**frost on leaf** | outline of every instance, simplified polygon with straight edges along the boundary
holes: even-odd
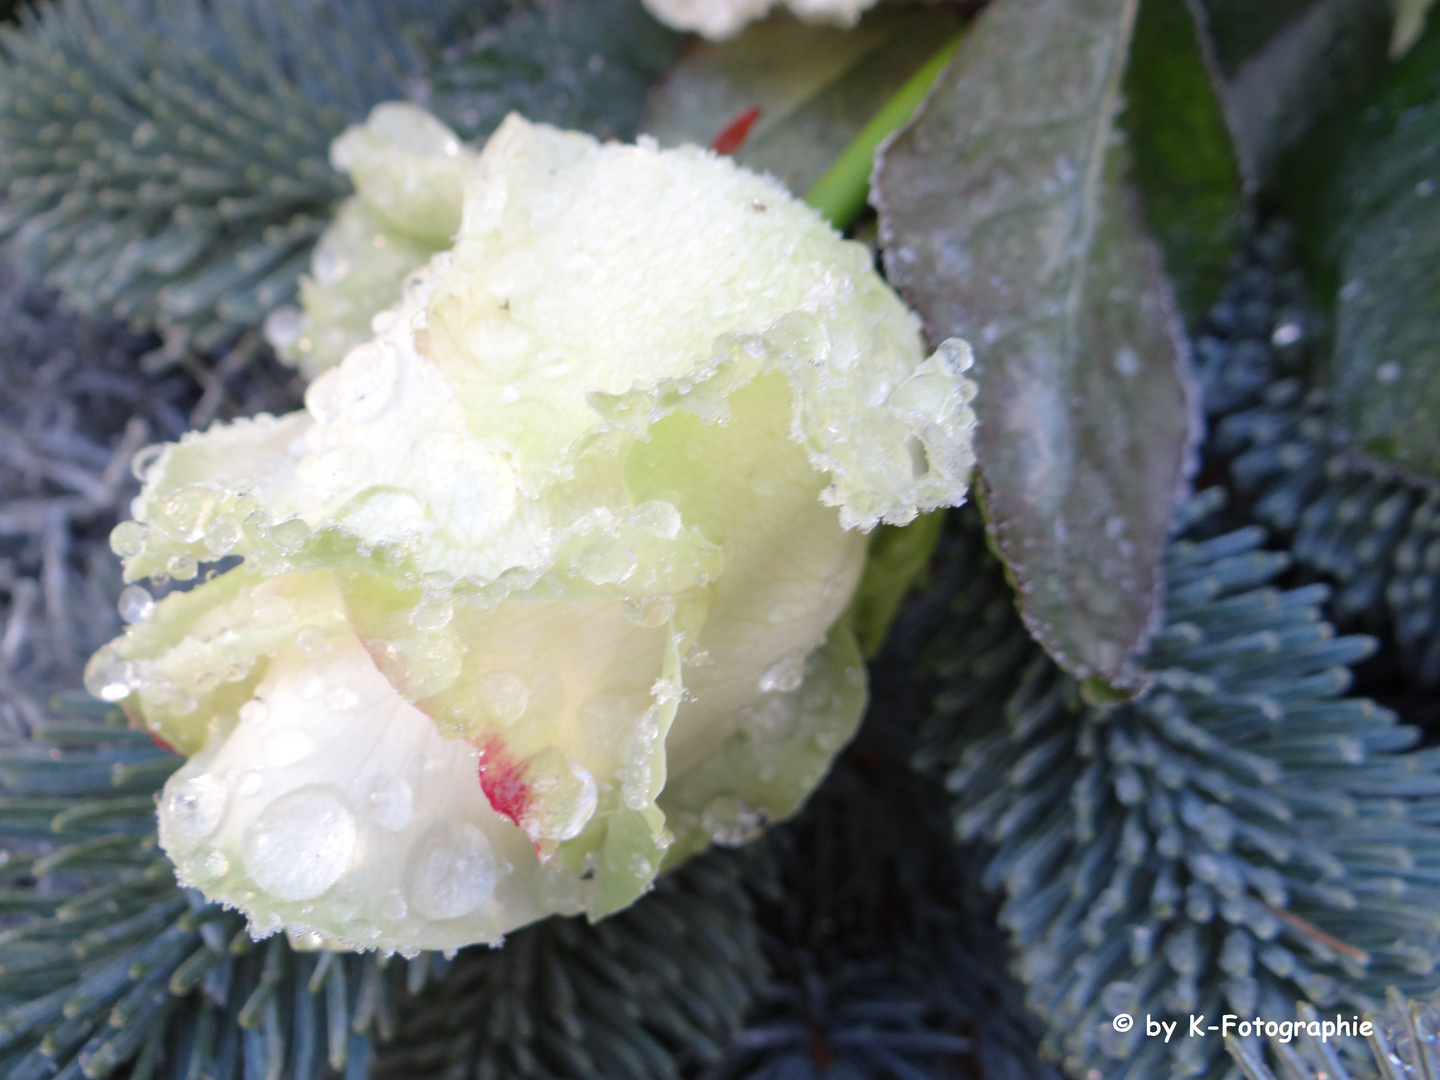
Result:
[[[412,273],[393,306],[372,316],[373,334],[311,384],[301,413],[213,427],[147,457],[134,516],[113,538],[131,580],[172,565],[240,555],[240,567],[163,600],[91,661],[88,684],[191,757],[161,799],[161,837],[185,880],[247,913],[259,933],[287,926],[358,948],[440,948],[490,939],[551,911],[604,915],[635,900],[664,865],[714,842],[737,843],[797,807],[859,722],[865,675],[843,613],[862,570],[868,528],[962,500],[970,464],[969,349],[953,341],[926,357],[916,320],[874,273],[864,248],[847,242],[779,187],[703,150],[611,145],[511,118],[467,168],[425,167],[377,152],[367,193],[424,191],[433,205],[385,211],[413,228],[457,228],[455,244]],[[367,132],[340,141],[357,163]]]

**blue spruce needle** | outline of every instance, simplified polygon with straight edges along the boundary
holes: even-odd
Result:
[[[1370,701],[1345,697],[1352,665],[1374,651],[1371,638],[1337,636],[1318,611],[1328,592],[1320,585],[1286,591],[1273,586],[1291,559],[1266,549],[1259,527],[1222,532],[1215,517],[1223,498],[1215,490],[1191,500],[1166,562],[1166,619],[1143,662],[1156,678],[1149,695],[1126,705],[1095,705],[1026,637],[974,511],[960,513],[961,531],[947,546],[954,607],[931,651],[931,665],[945,687],[925,733],[925,760],[948,770],[958,836],[993,846],[983,880],[1006,897],[999,917],[1018,950],[1028,1006],[1045,1020],[1044,1050],[1074,1075],[1137,1080],[1166,1075],[1210,1076],[1223,1050],[1219,1038],[1148,1039],[1141,1024],[1122,1034],[1110,1024],[1115,1014],[1293,1016],[1297,999],[1357,1012],[1375,1008],[1391,984],[1408,993],[1428,993],[1440,982],[1440,751],[1416,748],[1419,734]]]

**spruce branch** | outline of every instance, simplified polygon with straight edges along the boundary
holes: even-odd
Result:
[[[165,328],[175,349],[214,350],[289,297],[334,206],[350,189],[327,162],[330,141],[378,102],[403,96],[407,79],[424,63],[422,43],[468,24],[460,0],[440,5],[237,0],[58,0],[24,12],[20,27],[0,31],[0,233],[13,256],[40,272],[84,313],[107,310],[135,324]]]
[[[1394,639],[1404,671],[1429,687],[1440,680],[1440,483],[1376,459],[1357,446],[1331,421],[1326,392],[1310,386],[1309,372],[1316,365],[1317,318],[1305,300],[1304,285],[1290,259],[1288,229],[1273,223],[1254,237],[1239,268],[1203,325],[1197,340],[1206,405],[1216,429],[1208,453],[1229,474],[1236,489],[1254,503],[1256,517],[1286,540],[1297,565],[1336,584],[1328,609],[1336,621]]]
[[[1374,651],[1371,639],[1337,636],[1319,614],[1323,585],[1282,592],[1271,585],[1290,559],[1264,549],[1261,529],[1218,530],[1218,491],[1194,499],[1166,560],[1166,619],[1145,660],[1157,681],[1149,695],[1130,705],[1094,704],[1027,639],[1009,603],[1000,565],[983,549],[978,514],[960,513],[960,536],[948,545],[955,607],[930,661],[945,685],[925,734],[927,760],[947,766],[958,835],[994,845],[984,880],[1006,896],[999,918],[1018,948],[1028,1004],[1047,1024],[1043,1048],[1077,1075],[1147,1078],[1169,1066],[1196,1076],[1215,1065],[1218,1040],[1151,1040],[1116,1032],[1109,1020],[1118,1012],[1289,1014],[1297,997],[1322,1005],[1372,1009],[1390,984],[1412,994],[1434,990],[1440,949],[1437,807],[1440,765],[1434,750],[1413,750],[1418,734],[1372,702],[1344,697],[1351,665]]]

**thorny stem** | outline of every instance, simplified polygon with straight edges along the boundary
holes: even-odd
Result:
[[[909,121],[953,55],[963,36],[963,31],[951,39],[905,82],[902,86],[868,123],[806,194],[804,200],[818,210],[838,229],[844,230],[865,207],[875,152],[884,139]]]

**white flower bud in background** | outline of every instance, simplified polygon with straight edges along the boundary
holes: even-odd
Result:
[[[677,29],[697,32],[711,40],[724,40],[736,36],[748,23],[765,17],[777,4],[777,0],[644,0],[645,6],[661,21]],[[874,5],[877,0],[785,0],[785,6],[795,15],[807,22],[852,26],[858,21],[860,14]]]
[[[604,916],[641,896],[661,869],[713,842],[738,844],[797,807],[859,723],[865,672],[844,613],[863,565],[868,528],[962,501],[971,463],[969,348],[951,341],[927,359],[917,322],[875,272],[865,247],[846,241],[778,184],[703,150],[608,144],[510,117],[476,156],[419,109],[389,105],[337,143],[336,158],[363,173],[366,205],[422,237],[458,227],[454,244],[407,277],[398,303],[374,308],[372,335],[311,384],[303,412],[212,426],[148,458],[133,516],[114,536],[131,581],[175,565],[242,555],[241,566],[158,602],[89,663],[87,685],[192,758],[167,784],[160,805],[161,841],[183,880],[248,915],[257,934],[285,928],[353,948],[447,948],[488,940],[553,911]],[[386,249],[370,245],[347,272],[380,281]]]

